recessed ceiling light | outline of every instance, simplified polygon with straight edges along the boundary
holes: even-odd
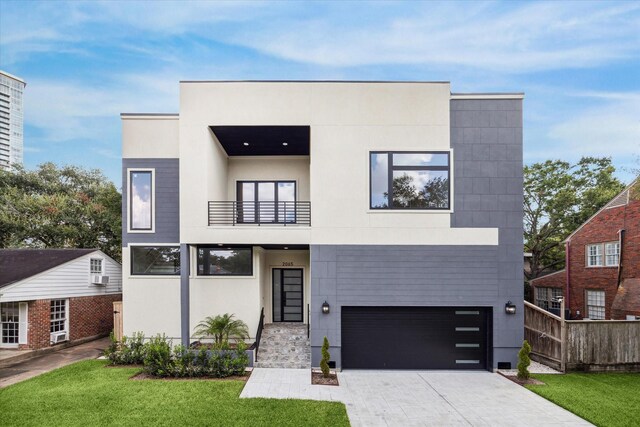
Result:
[[[248,142],[244,142],[243,145],[245,146],[249,146],[249,143]]]
[[[284,146],[288,146],[288,143],[287,142],[283,142],[282,145]]]
[[[287,248],[289,247],[284,247],[285,250],[289,249]]]
[[[218,246],[223,246],[223,244],[221,243],[219,243]]]

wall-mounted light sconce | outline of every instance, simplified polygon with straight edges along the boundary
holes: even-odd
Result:
[[[330,310],[330,306],[326,300],[322,305],[322,313],[325,314],[329,314]]]
[[[516,305],[514,304],[510,301],[508,301],[505,305],[505,310],[506,314],[512,315],[516,314]]]

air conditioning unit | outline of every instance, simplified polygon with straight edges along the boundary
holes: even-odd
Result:
[[[109,276],[97,275],[93,275],[92,278],[92,284],[103,286],[106,286],[109,282]]]
[[[54,344],[62,342],[67,340],[67,332],[55,332],[50,334],[50,340],[52,344]]]

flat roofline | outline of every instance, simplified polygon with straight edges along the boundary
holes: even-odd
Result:
[[[395,81],[373,80],[180,80],[179,83],[379,83],[419,84],[450,84],[450,81]]]
[[[178,118],[180,113],[120,113],[120,117],[124,119],[127,118]]]
[[[491,93],[451,93],[451,99],[523,99],[525,96],[524,92],[512,92],[514,93],[506,92],[493,92]]]
[[[1,70],[0,69],[0,74],[2,74],[10,78],[18,81],[22,83],[26,86],[26,82],[22,79],[5,71]]]

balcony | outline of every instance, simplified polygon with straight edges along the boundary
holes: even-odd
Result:
[[[208,226],[215,226],[270,225],[277,226],[311,226],[311,210],[310,201],[208,201]]]

